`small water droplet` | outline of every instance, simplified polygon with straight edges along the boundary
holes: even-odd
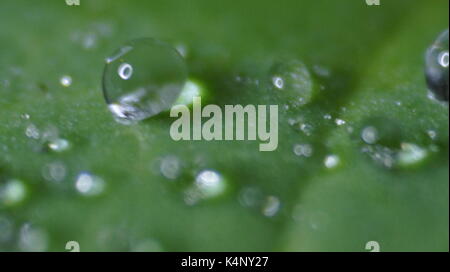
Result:
[[[324,163],[325,167],[329,169],[330,169],[334,168],[338,166],[340,162],[340,160],[339,156],[335,155],[327,155],[325,158]]]
[[[171,107],[179,96],[186,82],[187,76],[187,69],[184,60],[174,48],[160,41],[152,39],[140,39],[129,42],[123,46],[115,53],[111,57],[107,58],[103,78],[103,93],[110,110],[117,121],[123,124],[132,124],[136,122],[151,117]]]
[[[297,60],[289,60],[287,61],[275,63],[271,68],[270,73],[270,77],[271,83],[277,91],[277,95],[294,106],[299,106],[304,105],[310,102],[315,94],[315,86],[310,72],[304,63]]]
[[[48,242],[48,235],[43,229],[35,227],[28,223],[26,223],[20,228],[19,239],[19,247],[22,251],[29,252],[42,252],[47,250]]]
[[[331,120],[332,118],[333,117],[329,114],[326,114],[322,117],[326,120]]]
[[[448,42],[449,38],[449,34],[448,29],[441,33],[436,40],[426,52],[426,64],[425,71],[427,83],[429,88],[433,94],[433,98],[440,100],[447,101],[448,103],[449,95],[449,73],[448,69],[449,63],[449,46]]]
[[[42,172],[42,174],[45,180],[55,182],[60,182],[64,180],[66,176],[66,171],[67,173],[66,166],[61,162],[54,162],[47,164],[43,167]]]
[[[48,143],[48,146],[50,150],[57,152],[62,152],[68,150],[70,147],[70,143],[68,140],[60,138],[52,140],[51,139]]]
[[[0,203],[6,206],[14,206],[20,203],[25,199],[27,191],[25,185],[21,180],[15,179],[11,179],[4,184],[0,185]]]
[[[181,167],[181,163],[179,159],[175,156],[166,156],[168,157],[163,158],[160,165],[160,171],[163,176],[170,180],[174,180],[178,178],[180,174]]]
[[[341,126],[346,124],[346,121],[341,119],[335,119],[335,121],[336,125]]]
[[[60,78],[60,84],[64,87],[68,87],[72,85],[72,77],[67,75],[65,75]]]
[[[225,184],[223,178],[219,173],[212,170],[204,170],[199,173],[196,178],[195,183],[197,187],[204,197],[208,198],[217,196],[224,192],[225,188]]]
[[[436,140],[437,136],[437,132],[433,130],[428,130],[427,133],[430,138],[430,139],[435,140]]]
[[[284,82],[283,78],[279,77],[280,76],[276,76],[272,78],[273,85],[278,89],[282,90],[284,86]]]
[[[25,135],[29,138],[35,139],[39,139],[40,137],[40,132],[38,128],[33,124],[29,124],[31,125],[28,125],[25,131]]]
[[[281,203],[278,197],[274,196],[268,196],[265,200],[265,201],[262,208],[262,212],[264,216],[269,217],[273,217],[279,212],[281,205]]]
[[[398,161],[397,162],[399,166],[404,167],[413,166],[418,164],[424,160],[428,156],[428,152],[424,149],[414,144],[410,143],[402,143],[401,145],[401,149],[397,156],[398,157]]]
[[[378,138],[378,131],[375,127],[371,126],[369,126],[364,128],[361,134],[361,138],[364,139],[362,140],[368,144],[374,144],[377,142]]]
[[[105,187],[105,183],[103,179],[97,176],[91,174],[87,172],[81,172],[76,179],[75,186],[77,191],[81,194],[87,196],[95,196],[99,195],[103,192]]]
[[[257,207],[262,203],[263,197],[262,193],[258,188],[254,187],[245,187],[240,191],[239,196],[239,203],[244,207],[253,208]]]
[[[296,144],[295,146],[294,144],[293,150],[294,154],[298,156],[311,157],[313,153],[313,147],[309,144]]]
[[[312,125],[304,123],[300,124],[300,130],[307,136],[311,136],[314,128]]]

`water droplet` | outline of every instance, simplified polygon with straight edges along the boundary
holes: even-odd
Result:
[[[195,183],[197,187],[202,194],[205,198],[209,198],[217,196],[224,192],[225,188],[225,183],[223,177],[217,172],[210,170],[204,170],[199,173],[196,178]]]
[[[312,125],[304,123],[303,123],[301,124],[300,125],[300,130],[307,136],[311,136],[314,128],[313,127]]]
[[[281,205],[281,203],[278,197],[272,196],[268,196],[265,201],[262,208],[262,212],[264,216],[268,217],[272,217],[276,215],[280,209]]]
[[[331,120],[332,118],[333,117],[329,114],[326,114],[322,117],[326,120]]]
[[[254,208],[260,206],[263,200],[263,196],[261,191],[257,188],[253,187],[246,187],[241,190],[238,198],[240,203],[243,207]]]
[[[284,82],[283,78],[279,77],[280,76],[276,76],[272,78],[273,85],[278,89],[282,90],[284,86]]]
[[[30,119],[30,115],[26,113],[25,113],[21,115],[21,118],[25,120],[29,120]]]
[[[390,148],[379,145],[370,145],[372,146],[367,146],[362,149],[362,152],[368,154],[369,157],[376,163],[387,168],[391,168],[394,166],[395,160],[395,154],[396,156],[395,150],[390,149]]]
[[[401,145],[401,149],[397,156],[398,160],[397,162],[400,167],[405,167],[412,166],[416,165],[421,162],[428,156],[428,152],[424,149],[414,144],[410,143],[402,143]]]
[[[26,223],[21,227],[19,237],[19,247],[22,251],[31,252],[41,252],[47,250],[48,242],[48,237],[47,233],[43,230],[39,228],[35,227],[28,223]]]
[[[42,172],[44,179],[48,181],[59,182],[63,181],[66,176],[66,171],[67,173],[66,166],[61,162],[53,162],[48,164],[47,164],[43,167]]]
[[[60,83],[63,87],[67,87],[71,86],[72,82],[72,77],[67,75],[65,75],[60,78]]]
[[[116,120],[123,124],[131,124],[150,117],[159,113],[167,109],[174,104],[186,82],[187,74],[187,70],[184,60],[174,48],[160,41],[152,39],[140,39],[129,42],[123,46],[112,56],[106,59],[106,64],[103,76],[103,91],[105,99]]]
[[[362,140],[368,144],[374,144],[377,142],[378,138],[378,131],[375,127],[371,126],[367,126],[369,127],[364,128],[361,134],[361,138],[364,139]]]
[[[163,158],[160,165],[160,171],[162,175],[168,179],[173,180],[177,179],[179,177],[181,168],[181,163],[179,159],[177,157],[173,156],[168,156],[164,158]]]
[[[427,133],[430,138],[430,139],[435,140],[436,140],[437,136],[437,132],[433,130],[428,130]]]
[[[449,34],[448,29],[441,33],[437,39],[426,52],[426,66],[425,71],[427,83],[429,88],[433,94],[434,98],[448,102],[449,98],[449,73],[448,69],[449,63]]]
[[[294,144],[293,150],[294,154],[298,156],[311,157],[313,153],[313,147],[309,144],[296,144],[295,146]]]
[[[75,183],[75,186],[78,192],[83,195],[88,196],[95,196],[99,195],[104,191],[105,185],[104,180],[101,178],[97,176],[91,174],[87,172],[83,172],[78,175],[78,176]]]
[[[0,203],[6,206],[12,206],[16,205],[20,203],[25,199],[26,195],[26,188],[24,184],[21,180],[15,179],[13,179],[8,181],[4,184],[0,186]]]
[[[340,158],[336,155],[329,155],[325,157],[324,164],[326,168],[330,169],[334,168],[338,166],[340,162]]]
[[[25,135],[29,138],[35,139],[39,139],[40,135],[40,131],[39,130],[34,124],[29,124],[31,125],[28,125],[25,131]]]
[[[335,119],[335,121],[336,125],[341,126],[346,124],[346,121],[341,119]]]
[[[50,150],[57,152],[62,152],[68,150],[70,147],[70,143],[68,140],[59,138],[57,139],[56,139],[49,141],[48,146]]]
[[[315,86],[310,72],[304,63],[296,60],[288,60],[290,61],[281,62],[274,64],[271,69],[270,74],[271,83],[277,91],[277,95],[286,101],[292,103],[292,106],[300,106],[309,103],[312,99],[315,93]]]

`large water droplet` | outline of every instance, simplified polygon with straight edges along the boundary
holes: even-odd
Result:
[[[292,106],[300,106],[309,103],[315,95],[315,86],[310,72],[304,63],[296,60],[291,60],[289,61],[281,62],[274,64],[270,71],[271,75],[270,80],[272,85],[282,99],[292,104]]]
[[[187,69],[184,61],[177,50],[165,43],[154,39],[145,38],[132,41],[126,44],[110,57],[106,59],[106,64],[103,76],[103,91],[105,99],[110,109],[117,121],[124,124],[130,124],[150,117],[168,109],[178,98],[187,78]]]
[[[41,252],[47,250],[48,242],[48,235],[43,229],[35,227],[28,223],[26,223],[21,227],[19,237],[19,247],[22,251],[31,252]]]
[[[449,34],[448,29],[441,33],[437,39],[426,52],[426,67],[425,71],[427,83],[429,88],[432,92],[435,98],[448,102],[449,98],[449,73],[448,69],[449,65]]]

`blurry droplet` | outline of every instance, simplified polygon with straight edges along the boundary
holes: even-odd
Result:
[[[330,169],[334,168],[338,166],[340,162],[340,158],[336,155],[329,155],[325,157],[324,164],[326,168]]]
[[[335,121],[336,125],[341,126],[346,124],[346,121],[341,119],[335,119]]]
[[[160,171],[162,175],[168,179],[173,180],[177,179],[180,174],[181,166],[181,164],[178,158],[174,156],[168,156],[164,158],[163,158],[160,165]]]
[[[267,217],[271,217],[275,216],[278,212],[281,206],[280,199],[274,196],[268,196],[265,201],[263,205],[262,210],[263,215]]]
[[[47,164],[43,167],[42,172],[44,179],[48,181],[59,182],[63,181],[66,176],[66,171],[67,173],[66,166],[61,162],[53,162],[48,164]]]
[[[361,138],[364,139],[362,140],[368,144],[374,144],[377,142],[378,138],[378,132],[376,128],[372,126],[369,126],[364,128],[361,134]]]
[[[225,183],[223,178],[219,173],[212,170],[204,170],[199,173],[196,178],[195,183],[197,187],[202,194],[205,198],[209,198],[217,196],[224,192],[225,188]]]
[[[313,147],[309,144],[297,144],[293,146],[293,151],[295,155],[300,156],[308,157],[312,156],[313,152]]]
[[[421,162],[427,157],[428,153],[426,150],[414,144],[410,143],[402,143],[400,152],[398,154],[398,165],[402,167],[414,166]]]
[[[24,184],[21,180],[13,179],[12,179],[3,184],[0,185],[0,204],[2,204],[6,206],[12,206],[16,205],[20,203],[25,199],[26,195],[26,188]]]
[[[428,86],[432,93],[434,98],[448,102],[449,98],[449,73],[448,69],[449,65],[449,34],[448,29],[441,33],[437,39],[426,52],[426,65],[425,69],[426,79]]]
[[[247,187],[243,189],[242,189],[239,194],[239,201],[241,205],[245,207],[252,208],[259,206],[262,202],[263,198],[262,192],[257,188],[253,187]]]
[[[48,238],[47,233],[43,230],[39,228],[35,227],[28,223],[26,223],[21,227],[19,237],[19,247],[22,251],[29,252],[42,252],[47,250],[48,242]]]
[[[78,175],[78,176],[75,183],[75,186],[78,192],[83,195],[88,196],[95,196],[101,194],[104,190],[105,185],[104,180],[97,176],[91,174],[87,172],[83,172]]]
[[[59,138],[57,139],[51,140],[48,144],[49,149],[56,152],[62,152],[68,150],[70,147],[70,143],[68,140]]]
[[[72,82],[72,80],[71,76],[65,75],[60,78],[60,83],[63,87],[67,87],[71,86]]]
[[[123,46],[115,53],[111,57],[107,58],[103,76],[103,91],[105,99],[110,109],[117,121],[124,124],[130,124],[150,117],[170,108],[179,96],[182,89],[186,82],[187,74],[187,70],[184,60],[174,48],[160,41],[152,39],[140,39],[129,42]]]
[[[35,139],[39,139],[40,135],[40,131],[39,130],[34,124],[29,124],[31,125],[28,125],[25,131],[25,135],[29,138]]]

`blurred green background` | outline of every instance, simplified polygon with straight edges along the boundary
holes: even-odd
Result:
[[[0,9],[0,251],[65,251],[66,241],[77,241],[84,251],[364,251],[367,241],[378,241],[382,251],[449,251],[448,133],[448,106],[428,99],[423,67],[425,50],[448,25],[448,0],[381,0],[381,6],[367,6],[364,0],[331,1],[327,0],[254,1],[166,0],[139,1],[81,0],[81,6],[67,6],[64,0],[31,1],[21,0],[1,0]],[[104,59],[129,39],[152,37],[168,41],[185,51],[190,76],[203,90],[203,104],[279,104],[279,146],[275,152],[259,152],[257,141],[195,141],[175,142],[168,136],[172,120],[167,112],[134,126],[120,125],[114,121],[105,104],[101,90]],[[274,66],[303,61],[311,75],[310,82],[317,89],[313,99],[304,105],[298,105],[275,90],[272,81]],[[189,201],[189,191],[198,173],[209,168],[220,174],[227,190],[215,198]],[[92,173],[89,177],[104,184],[96,196],[81,194],[76,187],[77,176],[85,172]],[[376,127],[382,134],[381,143],[369,146],[360,139],[361,131],[368,125]],[[47,146],[46,135],[56,135],[71,145],[58,153]],[[176,161],[176,180],[167,179],[160,167],[166,161]],[[341,162],[335,167],[325,167],[324,160],[332,154]],[[65,87],[59,82],[64,75],[70,76],[73,83]],[[311,148],[313,154],[299,155],[299,147]]]

